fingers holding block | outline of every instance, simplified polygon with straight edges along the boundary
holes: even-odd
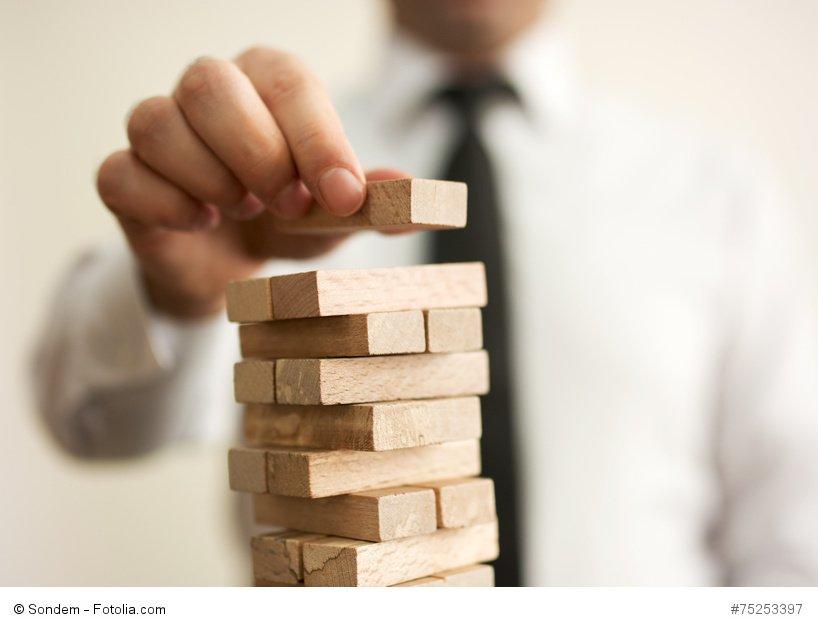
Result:
[[[292,220],[276,220],[276,229],[280,232],[301,234],[351,232],[365,230],[398,228],[431,229],[448,229],[465,227],[467,217],[467,186],[462,182],[440,181],[413,178],[368,182],[366,199],[359,211],[349,216],[341,217],[330,214],[315,204],[306,216]]]

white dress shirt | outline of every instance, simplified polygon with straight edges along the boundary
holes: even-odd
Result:
[[[746,165],[693,139],[684,131],[628,107],[591,98],[580,90],[558,43],[537,28],[508,53],[503,66],[525,106],[502,102],[483,112],[481,129],[498,175],[509,265],[519,464],[522,471],[523,569],[527,584],[818,584],[818,334],[805,293],[806,281],[795,273],[785,218],[769,188],[750,178]],[[42,414],[59,441],[72,452],[91,457],[130,455],[184,439],[228,439],[235,431],[238,406],[232,402],[232,364],[238,355],[237,330],[222,317],[187,326],[150,313],[133,263],[123,244],[89,253],[67,274],[40,345],[36,383]],[[455,127],[448,111],[426,99],[446,78],[445,66],[436,55],[398,37],[374,86],[341,108],[345,126],[365,167],[391,166],[428,178],[439,173]],[[425,236],[392,237],[368,234],[356,237],[335,254],[305,263],[273,261],[264,272],[273,275],[311,268],[394,266],[423,262]]]

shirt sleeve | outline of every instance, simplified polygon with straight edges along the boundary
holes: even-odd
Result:
[[[735,198],[745,220],[733,222],[736,239],[735,272],[737,291],[724,362],[724,386],[717,446],[718,469],[722,480],[724,512],[717,536],[726,569],[726,581],[732,585],[818,585],[818,387],[818,313],[814,298],[815,280],[793,230],[772,187]]]
[[[86,253],[72,266],[60,284],[32,359],[33,392],[41,415],[49,431],[64,449],[80,457],[118,457],[145,453],[165,444],[189,440],[224,439],[233,433],[238,406],[232,402],[232,365],[238,352],[235,334],[222,315],[202,322],[185,323],[162,317],[151,311],[143,292],[138,270],[127,249],[123,245]]]

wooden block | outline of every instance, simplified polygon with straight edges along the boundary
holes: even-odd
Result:
[[[266,451],[262,449],[238,447],[230,449],[228,454],[229,484],[231,490],[255,493],[264,493],[268,491],[267,476]]]
[[[484,265],[479,262],[472,262],[375,269],[322,270],[270,278],[274,319],[285,319],[408,310],[424,310],[440,308],[483,307],[487,301]],[[259,293],[258,298],[263,300],[267,297]]]
[[[259,278],[247,280],[230,282],[226,288],[227,311],[228,320],[236,322],[265,321],[273,318],[272,293],[269,278]]]
[[[275,403],[275,361],[248,360],[234,364],[234,395],[237,402]]]
[[[268,494],[252,496],[256,522],[275,526],[360,540],[381,541],[429,533],[437,529],[436,504],[434,491],[430,488],[417,488],[400,487],[388,489],[380,489],[324,498],[301,498]]]
[[[242,355],[246,358],[273,358],[348,357],[425,352],[426,348],[424,318],[422,311],[401,311],[276,321],[241,325],[239,329]]]
[[[311,541],[318,541],[329,538],[318,535],[295,531],[283,531],[254,536],[251,542],[254,578],[256,583],[283,585],[297,585],[304,580],[303,570],[302,551],[304,543]]]
[[[294,448],[266,449],[268,493],[281,495],[316,498],[419,483],[433,480],[478,475],[480,470],[479,442],[475,439],[381,452],[371,452],[315,450],[305,450]]]
[[[460,478],[419,483],[418,486],[434,489],[436,495],[437,515],[437,527],[442,528],[455,528],[497,520],[494,489],[494,482],[488,478]]]
[[[397,179],[368,183],[366,200],[358,212],[348,217],[338,217],[330,214],[315,203],[305,217],[291,220],[278,219],[275,224],[278,231],[292,233],[350,232],[371,229],[384,229],[412,227],[426,229],[444,229],[461,228],[466,225],[467,211],[467,188],[465,183],[422,179]]]
[[[314,359],[281,359],[276,361],[275,398],[279,404],[312,404],[331,405],[486,394],[489,388],[488,354],[484,351],[446,354],[425,354],[379,357]],[[263,390],[258,399],[244,399],[239,401],[265,401],[272,397],[272,391]]]
[[[494,569],[491,565],[481,564],[476,565],[444,571],[433,575],[443,580],[447,586],[464,587],[493,587],[495,582],[494,579]]]
[[[434,575],[396,584],[393,587],[494,587],[494,570],[492,566],[484,564],[475,565],[441,572]],[[253,584],[258,587],[304,586],[303,581],[296,583],[282,583],[256,578]]]
[[[431,576],[396,584],[396,587],[438,587],[442,586],[457,587],[494,587],[494,568],[490,565],[478,564],[476,565],[444,571]]]
[[[427,351],[431,353],[444,353],[472,351],[481,349],[483,345],[482,323],[481,312],[479,308],[465,308],[461,309],[438,309],[426,311],[425,316],[427,343]]]
[[[387,586],[430,575],[439,572],[495,559],[499,553],[497,523],[492,522],[456,529],[441,529],[433,533],[383,542],[365,542],[333,537],[313,542],[306,542],[303,547],[304,582],[308,586]]]
[[[250,404],[244,411],[244,435],[246,444],[256,446],[297,446],[336,450],[380,451],[414,447],[445,442],[479,438],[481,434],[480,398],[474,397],[436,399],[327,406],[281,405]]]

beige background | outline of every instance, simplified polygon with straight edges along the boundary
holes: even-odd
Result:
[[[94,464],[72,461],[55,450],[39,427],[28,399],[25,357],[61,269],[81,248],[118,235],[94,194],[93,171],[106,153],[123,144],[125,112],[140,98],[167,91],[184,65],[199,54],[232,55],[251,43],[266,43],[301,53],[332,87],[348,87],[361,80],[374,65],[387,32],[385,6],[376,0],[330,1],[234,0],[230,2],[91,0],[0,0],[0,281],[2,285],[0,383],[3,428],[0,437],[0,494],[4,506],[0,524],[0,584],[235,584],[247,581],[247,555],[233,529],[235,516],[226,481],[224,446],[168,451],[133,462]],[[812,249],[817,251],[818,147],[816,60],[818,56],[818,4],[813,0],[562,0],[559,18],[573,37],[586,81],[594,85],[625,95],[767,156],[789,194]]]

